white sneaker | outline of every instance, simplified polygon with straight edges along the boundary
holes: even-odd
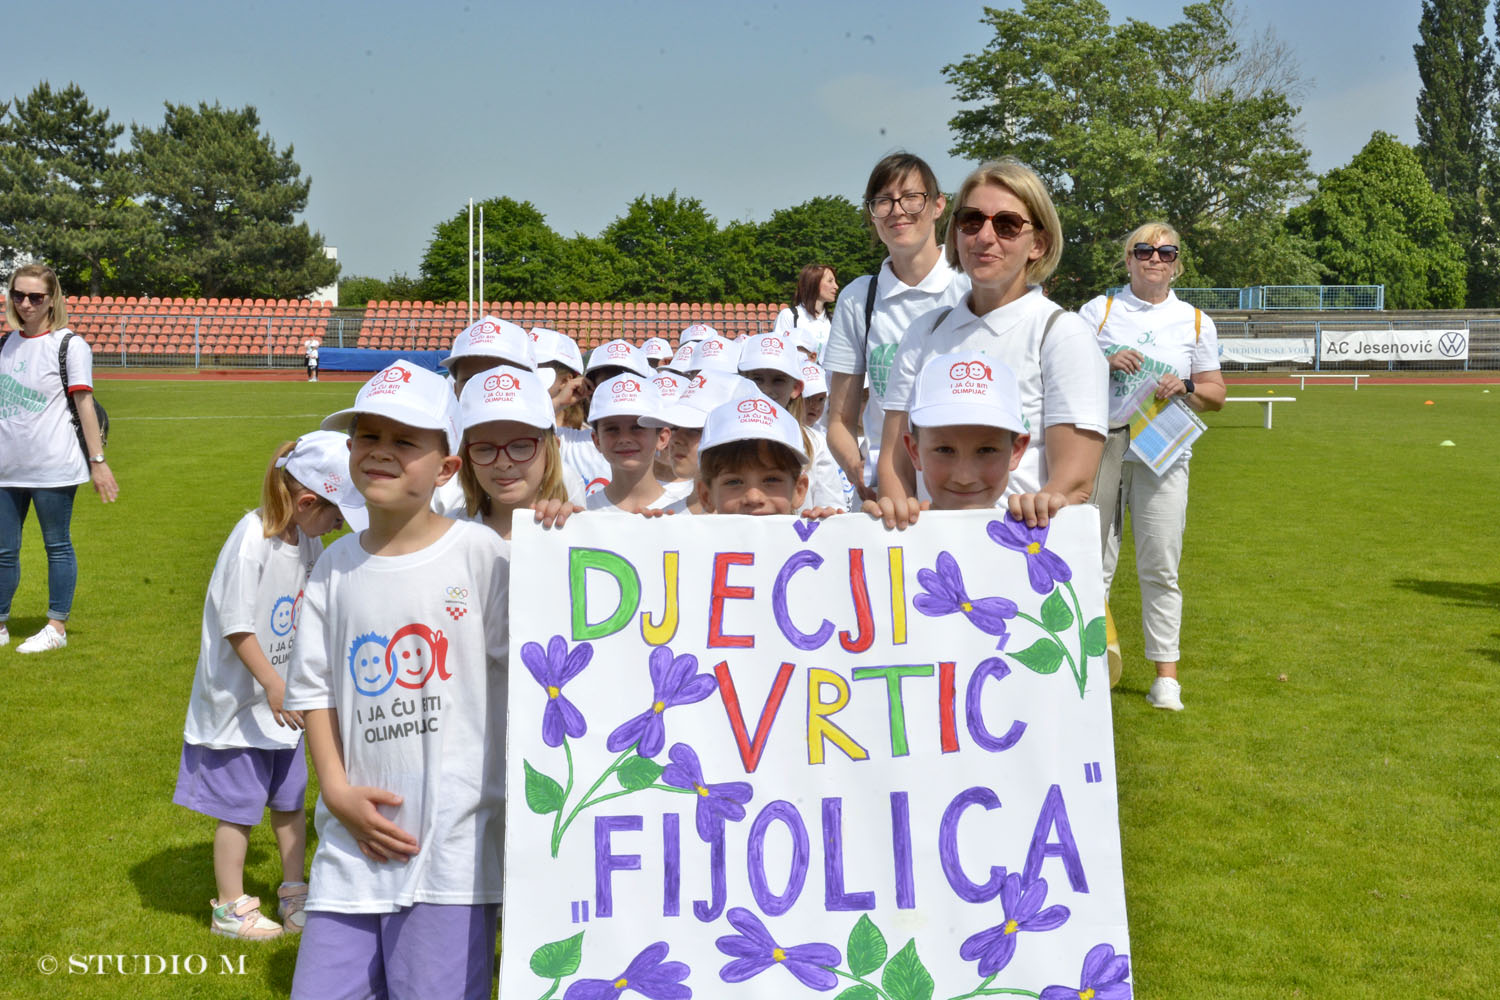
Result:
[[[0,625],[0,646],[8,645],[10,641],[10,637],[7,626],[3,625]]]
[[[17,646],[17,652],[24,654],[42,652],[65,647],[67,643],[66,635],[56,630],[49,622],[43,629]]]
[[[1184,708],[1181,698],[1181,685],[1177,679],[1169,677],[1157,677],[1146,695],[1146,699],[1151,706],[1160,709],[1174,711],[1180,711]]]

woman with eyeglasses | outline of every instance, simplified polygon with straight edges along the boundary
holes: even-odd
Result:
[[[1006,362],[1018,377],[1023,415],[1030,429],[1030,444],[1009,478],[1006,494],[1043,492],[1062,496],[1066,503],[1082,503],[1090,494],[1106,434],[1106,367],[1089,329],[1076,315],[1057,306],[1045,296],[1040,284],[1053,274],[1062,253],[1060,221],[1046,188],[1033,170],[1013,158],[985,163],[966,178],[957,195],[946,247],[947,261],[971,282],[971,291],[962,301],[913,325],[904,335],[892,365],[880,463],[879,488],[881,505],[904,511],[918,498],[916,476],[902,439],[909,431],[906,412],[917,374],[929,358],[959,351],[978,351]]]
[[[102,438],[93,402],[91,351],[87,342],[67,328],[66,302],[56,274],[46,266],[31,263],[12,272],[5,301],[9,331],[0,344],[0,511],[0,646],[10,642],[7,622],[20,578],[19,556],[23,523],[34,506],[48,561],[48,623],[16,647],[21,654],[59,649],[67,644],[67,629],[77,578],[77,562],[69,531],[77,486],[90,481],[103,502],[110,503],[118,497],[118,486],[104,456]],[[66,337],[66,382],[60,359]]]
[[[1110,448],[1100,467],[1098,504],[1106,531],[1103,549],[1106,595],[1117,564],[1125,510],[1130,511],[1141,600],[1146,659],[1153,661],[1157,675],[1146,697],[1153,707],[1174,711],[1183,709],[1178,669],[1182,598],[1178,576],[1187,511],[1190,449],[1159,476],[1126,452],[1130,401],[1144,383],[1154,383],[1156,399],[1178,398],[1196,411],[1221,410],[1227,393],[1218,359],[1216,328],[1211,318],[1176,297],[1170,285],[1183,272],[1179,234],[1165,222],[1148,222],[1129,234],[1124,243],[1129,285],[1116,295],[1100,295],[1080,309],[1080,316],[1096,334],[1111,374],[1112,427]]]

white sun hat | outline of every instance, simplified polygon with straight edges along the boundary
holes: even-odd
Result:
[[[694,346],[693,370],[736,372],[741,345],[715,334],[697,341]]]
[[[349,470],[349,438],[347,434],[331,430],[317,430],[301,435],[296,441],[292,450],[276,462],[277,468],[283,468],[298,483],[316,495],[342,507],[363,507],[364,499],[354,486]]]
[[[625,372],[608,379],[598,386],[591,400],[588,417],[589,424],[605,418],[617,416],[627,416],[643,418],[659,414],[662,408],[660,394],[651,376],[640,376],[633,372]]]
[[[332,414],[321,421],[320,427],[325,430],[348,430],[356,416],[366,414],[383,416],[412,427],[442,431],[446,435],[449,456],[458,454],[460,435],[457,420],[457,402],[447,380],[434,372],[417,366],[406,360],[399,360],[370,378],[358,392],[353,406]]]
[[[576,340],[570,336],[548,328],[536,327],[529,332],[533,357],[537,365],[552,362],[560,363],[578,374],[584,374],[584,362]]]
[[[908,417],[911,424],[921,428],[963,425],[989,426],[1021,433],[1028,433],[1021,411],[1018,384],[1014,372],[1003,362],[973,350],[936,356],[928,360],[919,373],[912,396]]]
[[[791,338],[774,333],[763,333],[747,337],[741,344],[738,369],[741,373],[766,369],[780,372],[801,383],[803,379],[801,359]]]
[[[459,333],[454,339],[451,352],[440,363],[451,370],[452,363],[462,358],[477,357],[496,359],[531,369],[535,367],[530,338],[520,326],[491,315],[486,315]]]
[[[677,350],[671,359],[661,367],[687,374],[694,371],[693,364],[695,342],[685,342]]]
[[[710,371],[699,372],[684,380],[684,386],[679,397],[666,405],[655,415],[641,418],[641,423],[650,426],[666,426],[684,428],[702,428],[709,412],[719,405],[732,399],[756,395],[759,391],[753,383],[737,374]]]
[[[704,323],[694,323],[685,328],[679,333],[678,340],[679,346],[696,342],[710,336],[718,336],[718,330]]]
[[[678,400],[689,383],[688,377],[666,369],[658,369],[651,380],[657,389],[662,403],[663,412]]]
[[[607,342],[594,349],[589,357],[585,370],[586,374],[602,367],[622,367],[647,379],[652,376],[653,371],[641,349],[623,339],[616,339]]]
[[[713,447],[746,440],[765,439],[785,446],[793,451],[804,466],[809,460],[803,445],[802,429],[796,418],[784,408],[759,392],[754,395],[730,400],[714,408],[707,416],[699,446],[700,455]]]
[[[459,419],[461,429],[466,431],[479,424],[497,421],[513,421],[540,429],[555,429],[554,407],[543,381],[536,373],[512,369],[497,369],[469,379],[459,398]]]
[[[659,337],[650,337],[645,340],[642,347],[643,352],[648,359],[666,361],[673,357],[673,350],[669,341]]]
[[[810,361],[803,361],[800,367],[800,377],[803,384],[802,397],[807,398],[822,394],[826,394],[829,390],[825,371],[822,367]]]

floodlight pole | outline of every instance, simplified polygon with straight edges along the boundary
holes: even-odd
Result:
[[[479,302],[481,314],[485,313],[484,297],[486,289],[484,277],[485,254],[484,247],[485,238],[484,207],[481,202],[479,209],[479,248],[478,263],[479,285]]]
[[[468,207],[468,325],[472,325],[474,319],[473,315],[474,285],[473,261],[474,241],[473,199],[469,198]]]

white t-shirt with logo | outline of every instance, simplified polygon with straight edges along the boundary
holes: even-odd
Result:
[[[819,363],[828,371],[849,374],[867,373],[871,392],[863,416],[868,455],[866,480],[874,485],[892,361],[904,334],[923,316],[937,309],[954,306],[966,297],[971,287],[968,277],[953,271],[941,253],[931,271],[915,286],[905,284],[894,273],[888,257],[876,275],[856,278],[839,294],[832,323]],[[864,316],[870,280],[877,280],[877,294],[867,339]]]
[[[31,337],[11,330],[0,349],[0,487],[56,488],[81,484],[90,480],[89,466],[73,426],[67,395],[80,390],[92,390],[92,353],[83,336],[73,336],[68,345],[69,386],[63,387],[58,360],[62,338],[71,331],[64,328]]]
[[[1061,423],[1102,434],[1107,433],[1107,367],[1090,330],[1076,314],[1064,311],[1046,331],[1046,325],[1058,308],[1035,286],[1018,299],[978,318],[964,300],[944,316],[934,329],[929,323],[914,326],[902,340],[892,370],[887,402],[891,409],[907,411],[918,372],[929,358],[959,351],[976,351],[1005,362],[1015,373],[1019,387],[1022,416],[1032,437],[1019,466],[1011,474],[1006,494],[1038,491],[1047,480],[1044,429]]]
[[[323,549],[322,540],[299,533],[296,545],[263,534],[263,524],[258,509],[242,517],[221,549],[210,580],[204,604],[199,653],[184,729],[185,742],[217,749],[245,748],[280,749],[296,746],[302,731],[277,724],[271,712],[265,692],[226,640],[233,634],[254,633],[262,651],[283,680],[287,678],[305,582]]]
[[[349,913],[389,913],[417,902],[466,905],[500,901],[505,787],[504,776],[509,544],[483,524],[454,520],[440,540],[415,553],[393,557],[371,556],[351,534],[331,545],[307,583],[285,704],[290,710],[335,709],[349,784],[383,788],[405,798],[400,807],[382,807],[383,814],[416,838],[421,850],[408,861],[370,862],[320,797],[315,820],[319,842],[310,873],[309,909]]]
[[[607,461],[593,442],[591,429],[587,425],[577,429],[559,426],[556,430],[563,464],[565,486],[573,503],[582,505],[585,498],[601,491],[612,480],[612,471]]]
[[[1110,376],[1111,400],[1116,394],[1129,395],[1139,378],[1149,378],[1153,382],[1163,374],[1170,373],[1184,379],[1198,373],[1220,370],[1216,328],[1212,319],[1176,297],[1170,289],[1164,302],[1152,304],[1141,299],[1127,286],[1109,304],[1107,296],[1099,296],[1085,304],[1078,314],[1096,335],[1098,344],[1106,357],[1124,349],[1134,349],[1145,356],[1139,373],[1112,372]],[[1132,452],[1126,452],[1126,461],[1139,461]],[[1184,449],[1182,460],[1190,459],[1191,451]]]

